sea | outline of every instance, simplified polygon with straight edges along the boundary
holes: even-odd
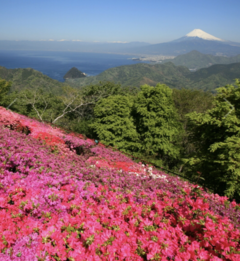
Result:
[[[125,65],[129,65],[143,62],[137,61],[132,60],[133,56],[126,55],[95,53],[64,52],[30,51],[4,51],[0,50],[0,65],[8,69],[23,68],[32,68],[39,71],[48,76],[61,82],[64,82],[63,76],[73,67],[77,68],[81,71],[87,74],[87,76],[93,76],[97,75],[106,70],[110,68]]]

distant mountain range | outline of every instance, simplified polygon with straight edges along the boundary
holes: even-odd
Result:
[[[232,56],[240,54],[240,43],[236,43],[228,41],[226,41],[211,35],[199,29],[196,29],[184,36],[176,40],[169,42],[151,45],[139,47],[136,47],[134,50],[135,53],[140,53],[152,55],[173,55],[178,56],[178,55],[187,53],[193,50],[196,50],[202,53],[207,54],[217,55],[224,56],[224,55],[228,56]]]
[[[110,53],[125,54],[129,50],[135,50],[133,49],[143,46],[147,46],[151,44],[144,42],[117,43],[92,42],[68,41],[6,41],[0,40],[0,50],[14,50],[37,51],[50,51],[69,52],[67,51],[75,52],[79,52],[102,53]]]
[[[38,71],[29,68],[23,69],[8,69],[0,66],[0,78],[2,78],[12,82],[11,91],[19,91],[23,89],[29,88],[33,89],[40,88],[48,92],[55,94],[61,94],[63,85],[69,85],[76,88],[80,88],[87,85],[96,84],[107,81],[119,83],[123,86],[132,86],[139,87],[144,84],[154,86],[158,83],[162,83],[167,85],[171,88],[178,88],[201,89],[207,91],[213,91],[218,87],[233,83],[236,78],[240,78],[240,63],[222,64],[218,64],[192,72],[186,66],[177,66],[170,62],[166,62],[168,63],[151,65],[151,64],[142,63],[131,65],[115,67],[107,70],[96,76],[86,77],[74,79],[66,79],[65,83],[54,80]]]
[[[123,86],[132,86],[139,87],[144,84],[154,86],[158,83],[162,83],[167,85],[171,88],[185,88],[194,89],[192,88],[201,89],[207,91],[214,91],[218,87],[233,83],[236,78],[240,78],[240,63],[224,64],[219,64],[211,66],[210,67],[201,69],[195,72],[191,72],[186,66],[177,66],[170,62],[163,64],[158,64],[152,65],[143,63],[139,64],[115,67],[107,70],[95,76],[77,79],[68,79],[65,83],[78,88],[92,84],[96,84],[100,81],[107,81],[119,83]]]
[[[76,41],[0,41],[0,50],[11,50],[56,51],[86,52],[111,53],[138,55],[155,55],[176,56],[187,53],[193,50],[196,50],[202,53],[207,54],[226,56],[232,56],[240,54],[240,43],[237,43],[226,41],[211,35],[199,29],[194,29],[193,31],[180,38],[170,42],[155,44],[150,44],[145,42],[115,43],[86,42]]]

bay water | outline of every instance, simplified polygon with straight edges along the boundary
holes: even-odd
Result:
[[[125,65],[135,64],[141,62],[132,60],[132,56],[126,55],[96,53],[57,52],[49,51],[6,51],[0,50],[0,66],[6,67],[7,69],[24,68],[32,68],[39,71],[48,76],[52,78],[62,82],[64,81],[63,77],[66,73],[69,70],[73,67],[75,67],[89,76],[94,76],[110,68]]]

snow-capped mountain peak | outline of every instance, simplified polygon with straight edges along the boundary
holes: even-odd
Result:
[[[200,29],[194,29],[194,30],[187,34],[186,37],[197,37],[201,38],[205,40],[220,41],[225,41],[221,39],[211,35],[205,32]]]

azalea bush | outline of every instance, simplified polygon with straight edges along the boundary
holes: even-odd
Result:
[[[240,207],[235,201],[230,202],[227,197],[221,197],[216,194],[210,194],[200,187],[167,174],[152,167],[135,162],[119,152],[111,150],[77,134],[67,133],[62,130],[13,113],[0,107],[0,260],[42,261],[47,260],[61,260],[65,261],[82,260],[196,260],[240,260]]]

